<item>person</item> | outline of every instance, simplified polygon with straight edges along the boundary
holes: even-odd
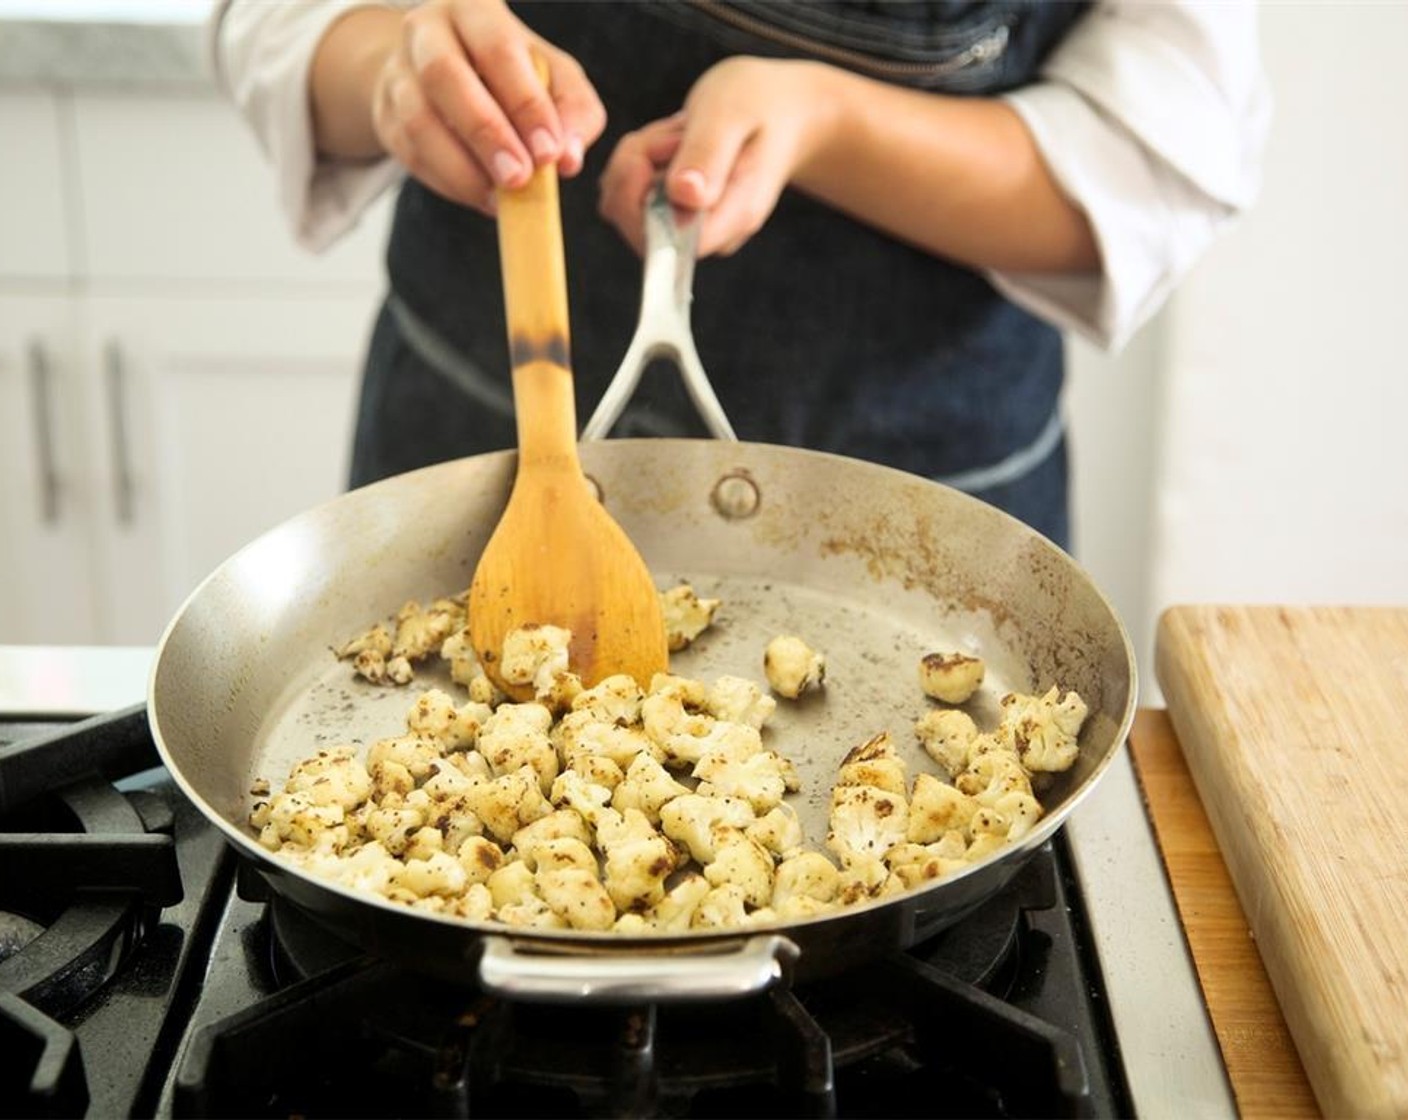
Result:
[[[368,348],[353,446],[352,486],[431,463],[515,443],[494,215],[496,190],[523,184],[536,166],[554,164],[560,176],[578,416],[589,415],[629,343],[639,306],[642,203],[657,178],[676,207],[700,214],[692,319],[701,359],[741,439],[804,446],[882,463],[958,487],[1021,518],[1057,543],[1069,547],[1068,467],[1061,403],[1065,331],[1117,349],[1150,317],[1210,244],[1255,198],[1270,108],[1252,4],[1110,0],[1093,3],[714,0],[505,4],[500,0],[429,0],[421,5],[220,0],[210,19],[217,76],[277,167],[282,202],[299,242],[317,250],[335,241],[382,191],[400,183],[386,255],[389,288]],[[649,373],[615,430],[622,435],[693,435],[702,432],[677,378]],[[546,87],[534,74],[535,53],[549,70]]]

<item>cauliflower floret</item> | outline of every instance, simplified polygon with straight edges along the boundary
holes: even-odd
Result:
[[[526,766],[532,769],[543,793],[550,790],[559,770],[559,758],[548,734],[553,722],[551,712],[539,703],[511,704],[505,703],[495,710],[479,731],[478,748],[495,775],[501,776]]]
[[[993,751],[979,756],[955,781],[956,788],[974,799],[979,806],[992,807],[1002,797],[1015,791],[1030,796],[1033,792],[1027,772],[1013,755],[1000,751]]]
[[[490,839],[481,835],[466,837],[457,850],[457,857],[466,874],[467,881],[471,883],[486,883],[492,875],[504,865],[505,859],[504,851]]]
[[[906,888],[913,888],[943,877],[967,866],[967,860],[962,855],[950,856],[917,844],[899,844],[886,854],[885,861],[895,879]]]
[[[597,755],[583,754],[572,759],[570,769],[581,776],[588,783],[603,787],[613,792],[624,779],[624,774],[620,766],[609,758]]]
[[[908,823],[908,812],[905,798],[871,786],[840,786],[833,789],[826,846],[839,857],[843,865],[848,865],[858,856],[880,856],[892,846],[905,840]]]
[[[354,638],[342,646],[334,649],[334,655],[340,660],[350,659],[369,651],[379,655],[383,660],[392,654],[392,636],[384,624],[379,623],[368,630]]]
[[[473,811],[490,834],[500,842],[510,841],[514,834],[525,825],[552,812],[552,805],[543,797],[537,775],[531,766],[526,765],[515,771],[502,775],[487,783],[479,783],[468,797]]]
[[[408,858],[400,870],[392,876],[393,885],[410,891],[418,897],[434,896],[447,897],[458,895],[467,886],[467,877],[464,869],[454,857],[442,851],[433,851],[423,858]]]
[[[497,920],[515,927],[555,930],[570,929],[568,922],[549,906],[541,897],[534,895],[523,900],[500,907],[496,911]]]
[[[496,911],[514,904],[519,904],[538,897],[535,876],[532,870],[523,861],[508,861],[488,876],[486,884],[491,893]]]
[[[938,840],[952,830],[965,830],[979,804],[958,789],[927,773],[920,773],[915,776],[908,817],[907,840],[919,844],[928,844]]]
[[[862,744],[854,748],[846,755],[838,772],[836,785],[872,786],[901,796],[905,795],[907,784],[907,769],[904,761],[897,753],[889,732],[881,732]]]
[[[915,731],[925,751],[952,778],[968,766],[970,746],[979,736],[977,725],[966,712],[950,709],[934,709],[929,711],[915,723]]]
[[[457,898],[448,900],[445,910],[447,914],[473,921],[480,922],[491,920],[493,913],[493,903],[492,894],[484,884],[475,882],[468,885],[464,893]]]
[[[687,847],[692,857],[702,866],[715,860],[713,829],[716,824],[745,830],[755,819],[755,813],[747,801],[739,798],[706,796],[695,793],[676,797],[661,808],[661,827],[666,836]]]
[[[589,871],[596,877],[600,873],[599,858],[586,843],[573,837],[560,837],[543,841],[533,848],[535,871],[539,873],[545,870],[557,870],[573,867]]]
[[[703,748],[696,742],[708,736],[715,723],[714,718],[691,706],[681,691],[671,690],[649,693],[642,703],[642,726],[646,735],[665,752],[666,762],[683,764],[696,761]],[[699,687],[702,707],[702,686]]]
[[[705,629],[710,626],[721,601],[717,599],[699,598],[693,587],[683,583],[659,594],[666,632],[668,649],[672,652],[683,650]]]
[[[404,768],[416,782],[422,782],[432,773],[436,762],[444,756],[438,741],[413,733],[379,740],[372,744],[367,753],[367,769],[375,782],[380,767],[387,763],[394,763]]]
[[[383,894],[390,888],[393,876],[402,866],[380,842],[374,841],[363,845],[346,856],[335,861],[330,869],[330,874],[334,881],[353,889]]]
[[[626,809],[623,814],[609,808],[603,811],[597,825],[597,841],[605,853],[604,886],[618,909],[644,911],[656,905],[664,896],[666,878],[679,864],[678,852],[666,837],[657,833],[646,816],[637,809]]]
[[[553,731],[553,739],[558,745],[568,767],[574,767],[578,758],[585,754],[597,755],[608,758],[624,771],[640,753],[646,753],[658,760],[664,758],[664,751],[642,729],[602,720],[592,708],[571,712],[559,721]]]
[[[807,897],[822,903],[829,903],[835,898],[840,886],[840,873],[833,863],[820,852],[810,851],[800,853],[782,862],[776,869],[771,904],[780,913],[788,910],[793,900],[799,897]]]
[[[305,792],[315,805],[339,805],[345,810],[351,810],[365,802],[372,792],[372,779],[366,768],[356,756],[356,747],[340,746],[320,751],[316,756],[297,763],[292,769],[284,787],[286,793]]]
[[[584,846],[590,845],[592,838],[591,831],[581,816],[570,808],[556,810],[526,825],[513,834],[512,847],[531,869],[537,869],[538,848],[549,842],[566,838],[574,840]]]
[[[463,603],[453,599],[443,598],[432,602],[423,609],[418,601],[408,601],[395,616],[396,627],[392,645],[392,654],[413,662],[419,662],[433,652],[438,652],[446,639],[465,625],[466,617]]]
[[[573,929],[605,931],[612,928],[617,916],[615,905],[595,873],[595,867],[589,870],[576,866],[539,869],[536,875],[536,884],[540,895],[549,907]]]
[[[793,700],[809,688],[819,687],[823,684],[825,675],[825,656],[811,649],[801,638],[791,635],[780,635],[771,640],[766,647],[763,660],[765,676],[774,692]]]
[[[1078,755],[1078,735],[1088,713],[1087,705],[1077,693],[1069,691],[1061,699],[1058,688],[1054,687],[1040,697],[1012,693],[1002,699],[1002,725],[1011,729],[1016,748],[1023,765],[1030,771],[1063,771],[1069,769]]]
[[[504,639],[499,666],[499,672],[504,682],[514,685],[532,685],[535,691],[551,688],[555,675],[569,671],[569,649],[572,632],[558,626],[529,624],[508,633]]]
[[[792,763],[771,751],[761,751],[740,760],[726,753],[712,752],[702,756],[691,773],[700,781],[697,793],[707,796],[739,797],[747,801],[757,814],[767,813],[781,803],[786,792],[799,788],[799,779]]]
[[[1009,823],[1005,836],[1008,841],[1019,840],[1031,830],[1044,814],[1043,808],[1033,795],[1020,791],[1012,791],[998,798],[993,806]]]
[[[406,851],[412,834],[425,825],[426,818],[424,812],[412,807],[397,808],[377,808],[367,815],[366,824],[367,833],[382,844],[392,856],[400,856]]]
[[[804,831],[795,809],[785,802],[776,806],[745,828],[745,832],[779,858],[789,858],[804,844]]]
[[[638,809],[654,823],[658,824],[660,808],[672,799],[690,793],[689,789],[673,779],[661,764],[647,754],[641,753],[632,761],[622,781],[614,788],[611,805],[617,810],[623,812],[629,808]]]
[[[634,678],[627,674],[617,674],[605,678],[596,685],[579,693],[573,700],[571,705],[574,712],[585,712],[601,722],[624,727],[636,723],[640,718],[640,709],[644,694]]]
[[[746,903],[754,908],[767,905],[772,897],[774,881],[774,864],[770,853],[760,844],[736,828],[720,827],[715,832],[715,859],[704,867],[704,876],[712,886],[717,887],[727,883],[735,884],[743,889]]]
[[[747,893],[744,887],[734,883],[724,883],[714,887],[701,899],[692,916],[691,928],[705,928],[728,929],[748,924],[749,918],[746,906]]]
[[[591,783],[575,770],[566,770],[555,780],[551,793],[551,800],[554,805],[569,807],[595,828],[612,797],[612,791],[608,788]]]
[[[980,686],[985,676],[985,665],[982,659],[957,652],[947,653],[934,652],[924,655],[919,666],[919,682],[924,693],[928,696],[946,703],[961,704],[970,699]]]
[[[694,914],[700,903],[712,889],[708,880],[697,872],[686,872],[652,909],[647,916],[650,926],[660,932],[682,932],[690,928]]]
[[[321,834],[343,825],[346,812],[338,803],[319,804],[310,793],[303,791],[277,793],[268,804],[266,822],[260,836],[261,845],[276,851],[285,845],[311,849]]]
[[[450,635],[441,645],[439,652],[442,660],[449,662],[451,680],[467,689],[481,672],[476,653],[475,653],[469,629],[466,627]]]
[[[409,835],[406,848],[400,857],[404,860],[425,860],[435,853],[444,851],[444,837],[438,829],[424,825]]]
[[[652,932],[653,924],[646,915],[634,912],[628,912],[618,916],[612,928],[613,932],[630,937],[645,936]]]
[[[668,766],[679,768],[696,765],[707,756],[714,756],[732,761],[743,761],[763,751],[761,733],[750,725],[716,720],[700,735],[678,735],[669,739],[666,745],[664,763]]]
[[[419,697],[407,715],[407,725],[410,731],[439,744],[444,751],[458,751],[473,748],[483,725],[492,717],[493,711],[489,706],[471,701],[458,708],[449,695],[440,689],[429,689]]]
[[[707,692],[707,710],[717,719],[734,723],[742,723],[760,731],[776,710],[777,701],[754,682],[742,677],[725,675],[718,678]]]
[[[836,899],[842,906],[849,906],[897,892],[902,886],[891,874],[879,855],[858,854],[845,863],[840,871]]]
[[[506,697],[504,693],[500,691],[486,675],[481,672],[472,677],[467,687],[470,700],[477,703],[483,703],[492,708],[496,708],[505,701]]]

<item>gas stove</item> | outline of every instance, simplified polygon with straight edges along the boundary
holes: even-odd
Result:
[[[625,1006],[518,1004],[419,976],[366,955],[266,890],[160,768],[140,703],[86,720],[0,718],[0,1044],[10,1056],[0,1077],[0,1115],[107,1116],[540,1115],[1115,1116],[1207,1099],[1198,1083],[1150,1095],[1142,1041],[1112,998],[1110,962],[1080,869],[1092,859],[1064,831],[1030,860],[1005,891],[969,919],[912,949],[821,983],[715,1003]],[[1146,1013],[1178,1015],[1177,992],[1163,968],[1147,976]]]

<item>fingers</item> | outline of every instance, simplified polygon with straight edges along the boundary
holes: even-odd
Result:
[[[677,151],[682,134],[683,117],[677,116],[653,123],[623,137],[610,157],[600,183],[599,212],[639,254],[643,251],[643,214],[647,196],[654,182]]]
[[[599,137],[605,125],[605,111],[583,70],[571,57],[534,35],[501,3],[442,0],[411,9],[404,18],[401,49],[388,61],[380,77],[372,116],[379,140],[413,174],[443,196],[492,213],[494,188],[523,186],[536,167],[555,163],[565,177],[579,172],[586,147]],[[535,52],[548,64],[549,89],[534,68]]]

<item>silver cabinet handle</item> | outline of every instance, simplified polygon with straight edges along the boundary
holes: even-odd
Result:
[[[127,419],[127,376],[124,358],[119,344],[113,340],[107,343],[104,357],[108,392],[107,397],[112,443],[113,489],[117,523],[123,527],[132,525],[135,518],[135,484]]]
[[[42,522],[47,525],[57,524],[61,515],[61,481],[56,458],[53,424],[52,372],[47,353],[42,342],[36,338],[30,343],[28,355],[35,433],[39,486],[39,503]]]

